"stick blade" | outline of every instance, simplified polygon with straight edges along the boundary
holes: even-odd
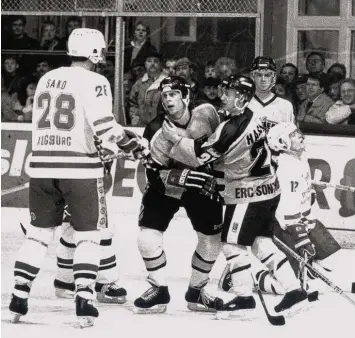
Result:
[[[285,317],[281,315],[276,316],[272,316],[270,315],[269,314],[268,319],[270,323],[271,324],[275,326],[281,326],[285,325]]]

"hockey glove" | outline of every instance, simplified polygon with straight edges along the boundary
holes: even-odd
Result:
[[[129,130],[125,129],[126,137],[125,135],[124,139],[117,143],[117,146],[125,153],[124,157],[128,159],[133,161],[137,159],[142,159],[148,155],[149,153],[148,146],[149,148],[148,141],[137,134]]]
[[[308,235],[308,233],[306,225],[302,223],[298,223],[298,224],[291,225],[287,227],[286,231],[288,232],[293,243],[296,251],[303,257],[304,257],[306,252],[309,258],[313,257],[316,254],[314,245],[312,243]]]
[[[213,199],[216,193],[216,182],[213,176],[202,172],[199,172],[188,169],[171,169],[170,173],[168,174],[166,183],[173,186],[183,187],[189,189],[195,189],[199,191],[203,195],[207,196],[212,199]]]

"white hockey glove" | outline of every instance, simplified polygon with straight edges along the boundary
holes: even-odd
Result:
[[[286,231],[288,232],[293,243],[296,251],[303,257],[304,257],[306,253],[309,258],[312,258],[316,253],[315,248],[310,239],[308,235],[308,231],[306,225],[302,223],[297,223],[299,224],[295,224],[288,226],[287,225]]]
[[[194,189],[198,191],[203,195],[213,199],[216,192],[216,181],[213,176],[202,172],[199,172],[188,169],[172,169],[167,177],[166,183],[173,186],[182,187],[189,189]]]

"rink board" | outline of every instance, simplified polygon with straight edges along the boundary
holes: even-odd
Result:
[[[29,178],[27,174],[31,145],[31,124],[2,123],[2,181],[1,185],[2,191],[2,207],[28,208],[28,192],[27,185]],[[306,141],[312,179],[355,187],[355,159],[354,155],[355,143],[355,138],[344,137],[320,136],[308,135]],[[355,247],[355,193],[328,188],[317,188],[317,200],[313,208],[318,219],[328,227],[345,248]],[[125,160],[117,160],[112,168],[113,184],[107,196],[113,212],[121,212],[139,214],[140,203],[146,180],[143,166],[139,163]],[[141,134],[143,132],[143,128],[127,128]],[[184,217],[186,213],[182,210],[177,214]]]

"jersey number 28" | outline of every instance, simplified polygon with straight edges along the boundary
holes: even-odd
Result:
[[[61,94],[55,98],[55,111],[53,115],[53,123],[56,128],[62,130],[70,130],[73,128],[75,121],[75,116],[73,112],[75,108],[75,100],[73,96],[69,94]],[[50,111],[52,98],[48,92],[43,92],[38,96],[37,101],[37,107],[41,109],[45,108],[44,112],[37,123],[38,129],[46,129],[51,128],[51,120],[47,118]]]
[[[250,154],[251,160],[253,160],[254,161],[250,170],[249,171],[250,176],[253,177],[261,177],[266,176],[271,174],[271,171],[270,164],[266,164],[267,158],[268,160],[268,155],[265,142],[266,142],[264,138],[258,140],[251,146],[250,150]]]

